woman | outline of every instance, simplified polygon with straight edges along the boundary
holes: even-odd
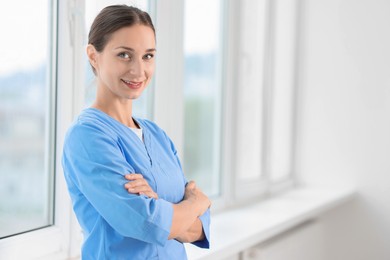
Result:
[[[132,101],[140,96],[149,83],[153,74],[155,65],[154,57],[156,52],[154,27],[148,14],[136,8],[123,5],[105,7],[95,19],[90,30],[87,51],[88,59],[97,78],[97,95],[94,104],[82,112],[68,131],[65,141],[63,155],[63,167],[74,210],[85,236],[82,252],[82,259],[187,259],[183,242],[191,242],[200,247],[209,248],[209,211],[210,201],[193,182],[186,182],[173,144],[167,134],[151,121],[132,118]]]

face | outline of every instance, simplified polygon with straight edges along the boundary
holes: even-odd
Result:
[[[155,68],[155,38],[153,30],[149,27],[142,25],[132,25],[134,26],[124,27],[113,33],[102,52],[97,52],[93,45],[87,46],[87,53],[90,61],[96,71],[99,90],[98,95],[102,98],[109,99],[130,100],[138,98],[146,87],[150,82]]]

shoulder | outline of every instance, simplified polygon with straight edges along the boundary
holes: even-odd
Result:
[[[149,132],[158,139],[162,141],[163,140],[169,143],[173,142],[171,140],[165,131],[154,122],[151,121],[146,119],[137,119],[136,117],[137,122],[138,122]]]
[[[98,138],[108,138],[114,140],[116,139],[116,135],[111,129],[106,121],[107,121],[104,116],[91,109],[84,109],[80,114],[74,121],[68,130],[65,139],[65,143],[72,142],[92,142]]]
[[[175,150],[173,142],[166,132],[155,123],[149,120],[145,119],[137,119],[136,117],[137,122],[139,122],[145,129],[146,127],[148,132],[149,132],[157,139],[161,142]]]
[[[145,128],[149,131],[155,134],[162,135],[166,136],[166,135],[165,131],[161,128],[154,122],[147,119],[143,119],[135,118],[137,122],[138,122],[142,125],[141,126]]]

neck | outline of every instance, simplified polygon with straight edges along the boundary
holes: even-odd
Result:
[[[107,99],[107,97],[102,98],[102,96],[98,93],[95,101],[91,107],[95,108],[100,110],[121,123],[129,127],[138,128],[132,117],[132,99]]]

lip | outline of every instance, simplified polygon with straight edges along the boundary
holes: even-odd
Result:
[[[144,82],[127,81],[122,79],[121,81],[128,87],[132,89],[138,89],[142,87],[142,83]]]

